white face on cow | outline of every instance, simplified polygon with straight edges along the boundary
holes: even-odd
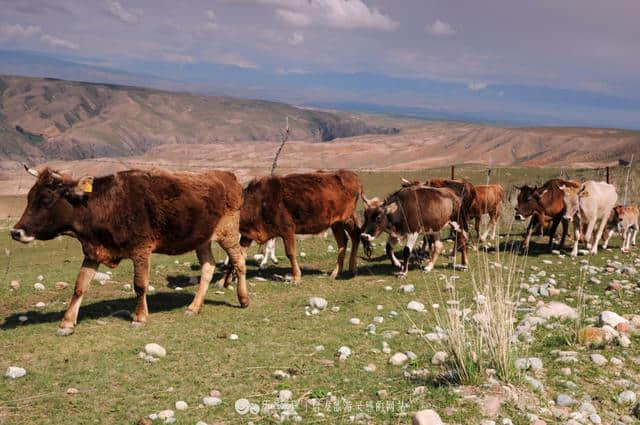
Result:
[[[564,218],[570,221],[572,221],[575,215],[578,214],[580,207],[580,197],[585,195],[584,189],[583,187],[577,188],[567,187],[563,185],[559,187],[563,191],[564,195],[563,199],[565,207],[565,211]]]

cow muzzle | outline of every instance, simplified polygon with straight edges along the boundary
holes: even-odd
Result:
[[[572,222],[574,217],[573,215],[565,215],[563,218],[569,222]]]
[[[35,238],[35,237],[27,235],[25,231],[22,229],[12,229],[10,233],[13,240],[18,241],[23,243],[27,243],[32,242]]]

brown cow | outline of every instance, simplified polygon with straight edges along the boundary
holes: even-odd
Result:
[[[81,243],[84,257],[71,301],[57,332],[61,336],[73,333],[83,296],[100,263],[114,268],[123,259],[132,259],[134,267],[134,284],[137,300],[132,326],[137,327],[145,324],[148,314],[146,295],[148,284],[151,253],[177,255],[195,250],[202,269],[198,291],[186,313],[199,313],[214,270],[214,261],[211,249],[211,240],[217,241],[230,257],[239,278],[237,293],[241,307],[247,307],[249,302],[245,279],[245,261],[240,243],[239,220],[242,203],[242,187],[231,172],[213,171],[198,174],[132,170],[102,177],[85,176],[78,181],[48,168],[41,172],[27,169],[38,178],[29,193],[26,210],[11,232],[12,239],[26,243],[36,240],[50,240],[59,235],[73,236]]]
[[[550,222],[550,229],[548,247],[552,250],[553,244],[553,240],[558,226],[561,222],[563,225],[560,247],[563,248],[567,233],[569,223],[564,217],[565,210],[564,197],[564,193],[559,186],[575,187],[579,187],[580,183],[574,180],[552,179],[539,188],[525,185],[517,188],[519,192],[515,209],[516,214],[515,219],[521,221],[527,217],[531,217],[526,233],[523,245],[524,250],[528,249],[532,233],[539,224],[544,229]]]
[[[609,228],[603,244],[603,249],[607,248],[609,240],[616,231],[620,233],[623,238],[623,244],[621,248],[622,252],[629,252],[631,248],[631,245],[636,246],[636,238],[640,228],[640,208],[636,205],[618,205],[611,211],[608,224]]]
[[[479,185],[475,186],[476,196],[471,206],[470,219],[475,219],[475,227],[479,240],[482,242],[486,241],[487,236],[491,227],[492,231],[492,239],[496,239],[496,232],[497,224],[502,212],[502,205],[505,195],[503,187],[497,183],[490,185]],[[480,223],[484,214],[488,214],[490,219],[489,226],[481,236],[480,231]]]
[[[331,227],[338,246],[338,255],[337,264],[331,275],[333,279],[342,273],[348,238],[353,242],[349,265],[349,271],[355,275],[357,254],[360,237],[360,228],[356,210],[357,201],[362,191],[362,185],[358,176],[350,171],[341,170],[334,172],[320,172],[301,174],[291,174],[284,176],[270,176],[252,180],[244,190],[244,202],[241,213],[240,230],[242,236],[241,245],[246,248],[254,241],[264,243],[275,236],[283,239],[286,254],[292,265],[292,283],[299,283],[301,275],[296,256],[295,234],[316,234]],[[228,272],[227,281],[231,278]]]
[[[387,254],[395,267],[400,264],[393,254],[393,244],[400,239],[406,238],[407,242],[403,252],[404,260],[400,274],[405,276],[408,271],[409,257],[420,234],[438,234],[448,223],[457,234],[462,253],[462,264],[466,267],[468,263],[466,246],[467,234],[456,222],[460,216],[461,200],[453,190],[448,188],[436,188],[419,185],[414,185],[399,190],[388,196],[383,203],[376,198],[369,200],[363,196],[366,207],[362,238],[371,241],[383,232],[388,233],[389,237],[386,248]],[[442,249],[442,243],[437,239],[433,245],[429,263],[424,270],[431,271]]]

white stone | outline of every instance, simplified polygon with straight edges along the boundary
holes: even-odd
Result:
[[[206,406],[210,407],[214,407],[220,405],[223,401],[217,397],[207,396],[202,399],[203,404]]]
[[[165,420],[169,418],[171,418],[175,416],[175,412],[172,410],[168,409],[158,412],[157,417],[157,418],[164,421]]]
[[[431,363],[434,365],[441,365],[445,363],[449,355],[445,352],[441,351],[440,352],[436,352],[432,358]]]
[[[397,352],[389,359],[389,364],[395,365],[398,366],[402,365],[407,362],[409,358],[405,353]]]
[[[417,312],[421,312],[425,310],[425,305],[417,301],[410,301],[407,305],[407,309],[410,310],[416,311]]]
[[[35,304],[35,307],[39,308],[43,308],[47,305],[43,302],[39,302]]]
[[[239,338],[240,337],[236,334],[230,334],[228,338],[230,339],[228,340],[238,340]]]
[[[349,357],[352,353],[352,350],[347,346],[342,346],[338,349],[337,353],[340,357],[344,357],[345,358]]]
[[[601,325],[608,325],[614,328],[620,323],[628,324],[628,320],[622,317],[616,313],[611,311],[603,311],[600,315],[599,319]]]
[[[411,293],[415,291],[415,286],[412,284],[407,284],[400,286],[400,289],[405,293]]]
[[[178,410],[185,410],[188,408],[188,404],[186,402],[182,401],[177,401],[175,404],[175,408]]]
[[[45,290],[45,286],[41,283],[40,284],[39,282],[34,284],[34,289],[39,290]]]
[[[384,318],[381,316],[376,316],[373,318],[373,322],[378,323],[380,324],[384,322]]]
[[[536,312],[536,316],[546,319],[554,318],[563,319],[577,319],[578,315],[576,311],[571,307],[563,303],[556,301],[552,301],[542,305],[538,308]]]
[[[280,390],[278,396],[278,400],[281,402],[285,402],[291,400],[292,396],[293,396],[292,391],[287,389],[283,389],[285,390]]]
[[[96,272],[93,279],[99,282],[104,282],[108,281],[111,277],[107,274],[102,272]]]
[[[352,324],[355,325],[359,325],[361,323],[360,319],[356,318],[352,318],[348,321]]]
[[[444,425],[439,415],[433,410],[429,409],[425,410],[422,410],[415,413],[412,418],[412,425]]]
[[[608,361],[604,356],[600,354],[595,353],[590,355],[592,362],[599,366],[600,366],[604,365],[608,363]]]
[[[371,363],[364,367],[364,369],[365,371],[371,373],[375,372],[377,370],[377,366],[375,364]]]
[[[619,394],[616,399],[619,404],[630,404],[635,403],[637,398],[635,392],[634,392],[630,390],[626,390]]]
[[[150,343],[145,345],[144,349],[147,354],[156,357],[165,357],[167,353],[164,347],[163,347],[158,344],[154,343]]]
[[[319,310],[324,310],[327,306],[328,304],[326,299],[319,297],[312,297],[310,298],[309,299],[309,304],[312,308],[316,308]]]
[[[27,373],[25,369],[21,367],[11,366],[9,366],[4,376],[10,379],[16,379],[22,377],[24,377]]]

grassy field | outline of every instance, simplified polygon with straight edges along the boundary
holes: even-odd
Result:
[[[266,413],[238,415],[233,404],[242,397],[260,405],[277,402],[279,390],[290,389],[303,423],[331,424],[352,422],[350,417],[359,414],[364,423],[407,424],[413,411],[434,407],[448,424],[477,424],[483,417],[474,397],[509,391],[518,397],[506,399],[500,414],[518,424],[529,424],[527,413],[535,413],[551,423],[558,423],[545,409],[558,392],[571,393],[576,400],[589,393],[604,423],[613,423],[622,415],[630,415],[630,407],[618,405],[613,398],[622,390],[614,381],[623,377],[639,384],[638,339],[634,338],[630,350],[613,346],[602,350],[590,350],[574,345],[575,323],[555,321],[537,331],[533,342],[513,345],[520,356],[538,356],[545,362],[537,377],[546,385],[543,395],[534,394],[519,377],[506,387],[485,380],[469,386],[439,385],[436,378],[447,368],[431,365],[431,357],[442,345],[428,343],[417,333],[408,331],[414,326],[429,333],[435,328],[433,303],[444,309],[451,297],[445,286],[453,281],[462,306],[473,305],[472,278],[481,279],[480,266],[489,266],[493,274],[513,259],[523,281],[542,270],[557,281],[561,293],[550,298],[576,307],[580,290],[592,297],[585,304],[585,320],[608,308],[620,314],[637,312],[640,300],[637,291],[604,292],[608,281],[615,279],[636,279],[603,271],[600,285],[590,284],[579,267],[585,258],[592,265],[605,267],[610,260],[632,265],[638,253],[622,254],[619,250],[620,238],[614,238],[611,249],[593,257],[570,258],[545,252],[546,238],[535,240],[528,256],[513,257],[509,250],[522,228],[514,225],[508,205],[501,227],[502,252],[472,252],[470,272],[458,272],[447,267],[447,259],[442,257],[434,271],[426,275],[415,266],[404,281],[394,276],[380,239],[372,261],[360,259],[357,277],[332,281],[327,277],[335,262],[333,237],[301,239],[298,246],[303,276],[302,284],[294,286],[272,279],[274,274],[284,275],[290,272],[280,242],[278,246],[279,265],[260,272],[254,260],[249,260],[250,308],[240,310],[234,291],[210,288],[202,314],[188,319],[183,314],[195,291],[190,279],[199,276],[194,253],[178,257],[153,256],[151,283],[156,289],[148,296],[150,315],[146,328],[131,330],[127,314],[134,308],[134,293],[124,287],[133,281],[130,261],[113,270],[112,280],[103,285],[93,282],[82,306],[75,334],[64,339],[54,335],[72,291],[72,285],[82,258],[79,243],[69,238],[23,245],[0,238],[0,353],[0,372],[13,365],[27,368],[27,376],[16,380],[0,379],[0,424],[133,424],[144,416],[174,407],[177,400],[187,401],[189,409],[176,412],[177,424],[195,424],[199,419],[209,424],[274,423],[279,421]],[[399,177],[447,176],[448,168],[411,173],[369,173],[362,176],[368,196],[382,196],[398,187]],[[561,173],[553,169],[495,169],[491,179],[508,187],[515,183],[542,182]],[[577,350],[580,361],[569,366],[574,370],[570,378],[562,375],[553,350]],[[140,359],[137,354],[151,341],[166,347],[168,355],[153,364]],[[623,359],[624,367],[596,367],[587,357],[593,351]],[[305,306],[312,295],[326,298],[329,307],[317,315],[305,316]],[[484,184],[487,175],[482,167],[463,167],[456,174]],[[412,351],[418,358],[400,367],[387,363],[392,353]],[[222,405],[204,408],[200,401],[213,390],[221,391]],[[408,301],[417,300],[428,306],[426,314],[406,310]],[[536,305],[525,301],[529,294],[522,289],[519,319]],[[335,356],[340,346],[349,346],[353,353],[345,362]],[[377,315],[384,318],[372,335],[364,329]],[[16,217],[12,209],[21,207],[20,200],[11,199],[5,216]],[[577,171],[570,177],[597,177],[597,171]],[[277,369],[290,373],[289,379],[279,380],[272,376]],[[415,293],[404,293],[399,286],[411,283],[416,287]],[[12,279],[22,283],[17,291],[8,290]],[[59,280],[71,285],[60,291],[53,286]],[[41,274],[44,292],[33,289]],[[383,340],[389,343],[391,354],[381,352]],[[363,370],[369,363],[377,366],[375,373]],[[224,259],[217,245],[214,251],[217,260]],[[576,389],[566,388],[566,379],[575,382]],[[350,318],[360,318],[360,325],[350,324]],[[77,388],[78,394],[67,394],[67,388]],[[319,399],[315,407],[307,400]],[[621,172],[613,176],[621,182]],[[5,220],[3,230],[12,223]]]

